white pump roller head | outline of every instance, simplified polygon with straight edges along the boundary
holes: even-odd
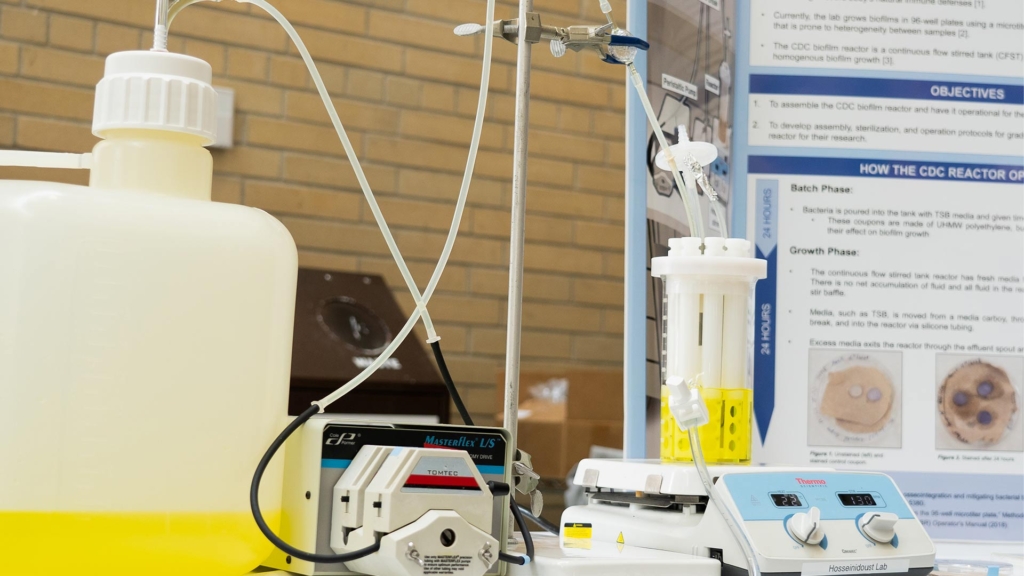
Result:
[[[162,130],[193,135],[202,138],[204,145],[214,143],[216,126],[216,94],[212,86],[212,69],[205,61],[190,56],[156,51],[129,51],[112,54],[107,58],[104,77],[97,86],[93,124],[93,134],[102,138],[111,130],[124,129]]]

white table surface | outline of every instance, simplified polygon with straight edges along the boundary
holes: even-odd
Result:
[[[1014,564],[1014,576],[1024,576],[1024,542],[1015,544],[980,544],[936,542],[937,559],[951,560],[956,559],[990,561]]]

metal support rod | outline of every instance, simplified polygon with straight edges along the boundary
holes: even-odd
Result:
[[[530,91],[531,45],[526,39],[528,25],[519,25],[515,113],[513,182],[511,216],[508,310],[504,402],[504,427],[510,432],[515,449],[517,440],[522,317],[522,308],[526,199],[528,141]],[[519,0],[519,24],[528,22],[527,13],[533,10],[533,0]]]

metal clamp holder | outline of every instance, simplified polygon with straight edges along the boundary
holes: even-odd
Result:
[[[532,457],[527,453],[520,449],[518,452],[519,458],[513,464],[513,482],[517,491],[530,497],[530,511],[536,516],[540,516],[543,510],[543,496],[539,489],[540,477],[533,469],[532,464]]]

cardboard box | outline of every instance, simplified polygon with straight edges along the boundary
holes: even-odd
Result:
[[[520,415],[518,427],[518,446],[532,456],[534,470],[545,479],[564,480],[570,469],[581,460],[589,456],[591,446],[601,446],[621,449],[623,436],[623,371],[577,369],[562,371],[522,371],[520,379]],[[503,419],[504,373],[497,380],[496,409],[499,424]],[[551,390],[563,389],[566,394],[554,397],[533,394],[532,390],[537,386]]]

